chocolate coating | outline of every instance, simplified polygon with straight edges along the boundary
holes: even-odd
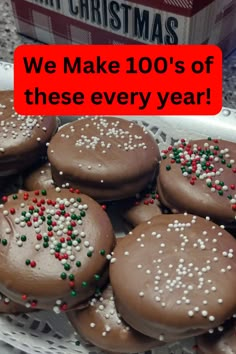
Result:
[[[234,143],[221,140],[198,140],[189,142],[185,147],[181,142],[174,150],[162,153],[164,158],[161,163],[158,179],[158,190],[161,202],[171,209],[176,209],[180,212],[187,212],[199,215],[204,217],[207,216],[218,222],[229,223],[235,222],[236,212],[236,144]]]
[[[1,91],[0,94],[0,176],[5,176],[17,174],[40,160],[43,154],[46,155],[46,143],[51,140],[52,135],[56,132],[58,123],[56,117],[46,117],[22,116],[13,111],[13,91]]]
[[[208,334],[201,336],[197,338],[198,354],[236,354],[236,320],[232,319],[226,323],[222,327],[223,331],[215,330],[213,334]]]
[[[48,153],[48,157],[52,167],[52,175],[56,184],[60,186],[67,185],[71,187],[78,188],[84,193],[98,200],[116,200],[132,196],[141,190],[145,188],[148,183],[153,180],[156,174],[160,157],[158,147],[153,137],[142,127],[127,120],[111,117],[102,118],[97,117],[78,120],[63,127],[52,139]]]
[[[50,163],[47,162],[42,165],[31,171],[24,177],[23,186],[24,189],[30,191],[38,190],[42,189],[55,188],[54,183],[52,179],[51,168]]]
[[[130,353],[143,352],[161,344],[163,344],[138,332],[127,325],[117,312],[115,305],[112,288],[109,284],[108,287],[104,290],[100,296],[92,299],[89,306],[83,310],[68,311],[67,315],[75,329],[83,338],[101,349],[111,352]]]
[[[116,299],[116,305],[121,315],[128,324],[148,336],[169,342],[178,339],[200,334],[220,324],[233,315],[236,308],[236,299],[235,295],[236,287],[236,262],[235,258],[236,242],[232,236],[220,227],[208,220],[190,215],[177,214],[156,216],[147,222],[136,227],[127,237],[123,238],[115,248],[113,257],[115,261],[110,265],[110,279]]]
[[[123,210],[122,214],[123,218],[126,222],[134,227],[140,224],[149,220],[153,217],[159,215],[165,214],[170,212],[166,208],[162,206],[159,200],[159,195],[155,192],[151,193],[145,193],[145,196],[141,196],[125,201],[122,210]]]
[[[7,297],[2,294],[0,294],[0,313],[11,314],[18,314],[28,312],[33,310],[26,307],[16,303],[11,300]]]
[[[0,211],[0,234],[1,238],[0,251],[0,291],[17,303],[24,304],[29,304],[39,309],[52,309],[56,312],[69,309],[84,302],[94,294],[95,290],[107,281],[107,266],[106,254],[112,251],[115,241],[111,224],[109,218],[99,205],[88,196],[67,190],[58,191],[49,189],[46,196],[36,192],[20,193],[15,197],[9,197],[8,201]],[[104,255],[100,253],[103,249]]]

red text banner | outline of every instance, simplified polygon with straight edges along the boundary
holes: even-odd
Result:
[[[209,45],[179,45],[173,46],[143,45],[25,45],[17,48],[14,57],[14,81],[15,109],[19,114],[28,115],[184,115],[215,115],[222,109],[222,52],[217,46]]]

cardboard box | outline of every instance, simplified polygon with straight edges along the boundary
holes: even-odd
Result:
[[[11,0],[18,32],[45,43],[82,44],[115,44],[130,43],[163,44],[196,44],[213,43],[222,46],[225,56],[236,47],[236,0],[134,0],[81,0]]]

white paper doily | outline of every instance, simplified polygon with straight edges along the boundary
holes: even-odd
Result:
[[[43,311],[29,314],[24,314],[16,316],[10,315],[4,315],[0,316],[0,354],[7,354],[9,353],[20,354],[24,353],[33,354],[95,354],[100,351],[90,345],[83,344],[75,345],[79,339],[75,334],[65,315],[63,314],[57,315],[52,312],[47,312]],[[153,116],[149,117],[142,116],[136,117],[125,117],[131,119],[146,127],[153,133],[160,148],[164,148],[180,138],[199,138],[209,136],[236,141],[236,111],[225,108],[223,108],[221,113],[216,116],[162,117]],[[194,339],[189,339],[147,352],[149,354],[195,354],[194,343]],[[0,90],[9,89],[13,89],[13,65],[0,62]],[[119,233],[121,230],[119,221],[115,220],[116,225],[115,228]],[[65,123],[73,119],[70,117],[65,117],[61,120]]]

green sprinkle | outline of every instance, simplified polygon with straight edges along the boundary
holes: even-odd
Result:
[[[87,214],[86,213],[83,209],[80,213],[80,216],[83,217]]]
[[[227,166],[229,168],[233,167],[232,166],[232,164],[228,163]]]
[[[76,214],[72,214],[71,217],[72,220],[76,220],[77,219],[77,215]]]
[[[87,287],[88,285],[89,284],[85,281],[82,282],[82,287]]]
[[[71,266],[67,263],[64,265],[64,269],[67,271],[70,270]]]
[[[66,273],[62,272],[64,273],[61,273],[60,278],[61,276],[61,279],[65,280],[67,277]]]
[[[88,251],[87,254],[88,257],[92,257],[92,251]]]
[[[45,216],[41,216],[41,220],[44,221],[46,220]]]
[[[28,259],[26,259],[25,264],[28,266],[30,264],[30,260]]]
[[[96,274],[94,276],[95,280],[99,280],[100,279],[100,275]]]
[[[76,264],[77,267],[80,267],[81,266],[81,262],[79,261],[77,261]]]
[[[228,195],[227,198],[230,200],[233,198],[232,195]]]
[[[210,182],[208,182],[207,185],[208,187],[212,187],[212,183]]]
[[[26,211],[24,211],[20,214],[23,216],[27,215],[26,214]]]
[[[97,295],[101,295],[101,289],[100,288],[96,288],[95,293]]]
[[[72,290],[70,294],[71,294],[71,296],[75,297],[77,294],[78,293],[74,290]]]
[[[72,240],[75,240],[76,236],[77,235],[72,234],[71,237]]]
[[[49,246],[48,242],[44,242],[43,245],[44,248],[48,248]]]
[[[73,281],[75,278],[73,274],[70,274],[69,276],[69,280]]]
[[[81,239],[79,238],[76,239],[76,240],[78,243],[79,245],[81,243]]]
[[[17,195],[13,195],[12,197],[14,200],[18,199]]]
[[[2,241],[2,245],[5,246],[6,246],[8,242],[6,241],[8,240],[4,239]]]
[[[21,241],[25,242],[27,238],[25,235],[22,235],[21,237]]]
[[[215,145],[217,146],[214,146],[215,151],[216,150],[219,150],[219,146]]]
[[[210,137],[208,137],[208,140],[211,141],[213,139]]]
[[[76,341],[75,344],[77,346],[81,345],[80,344],[80,341]]]
[[[41,189],[41,194],[45,196],[46,194],[47,196],[47,192],[44,188],[42,191]]]
[[[43,238],[45,242],[48,242],[49,241],[49,237],[48,236],[44,236]]]
[[[162,159],[166,159],[167,157],[167,155],[163,155],[162,158]]]
[[[222,159],[221,162],[223,164],[227,163],[226,162],[225,159]]]
[[[77,199],[77,202],[81,202],[81,198],[79,196]]]
[[[223,195],[223,191],[221,190],[219,190],[218,193],[221,197]]]
[[[52,225],[51,227],[50,225],[48,228],[48,231],[52,231],[53,229]]]
[[[167,171],[171,170],[171,166],[169,165],[167,165],[166,168]]]
[[[220,181],[219,184],[220,186],[224,186],[224,182],[222,181]]]
[[[100,253],[103,257],[104,256],[106,252],[104,251],[106,250],[102,249],[101,248]]]
[[[67,245],[71,246],[72,245],[72,241],[70,240],[68,240],[67,243]]]

